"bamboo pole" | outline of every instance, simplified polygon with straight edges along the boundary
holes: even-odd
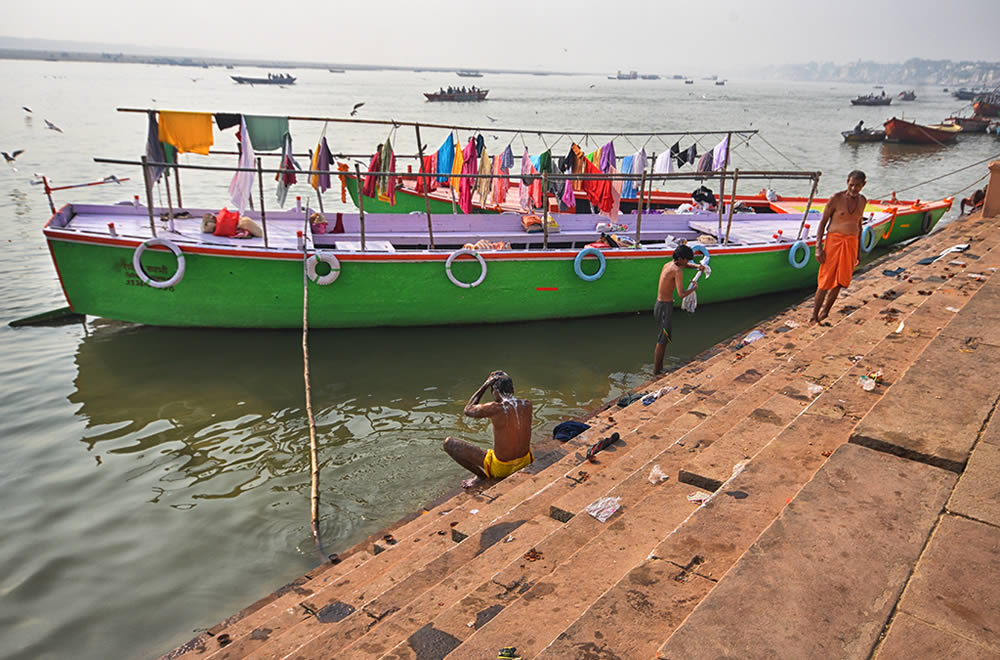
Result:
[[[361,239],[361,252],[365,251],[365,222],[363,198],[364,196],[362,189],[360,167],[356,162],[355,164],[356,176],[358,187],[358,199],[359,215]]]
[[[542,201],[543,209],[543,249],[548,249],[548,194],[547,187],[548,181],[547,176],[548,172],[543,172],[542,177],[542,193],[543,197]]]
[[[653,197],[652,193],[653,181],[650,177],[650,186],[649,195],[647,201],[646,210],[647,214],[650,211]],[[655,165],[656,155],[654,151],[650,160],[649,173],[652,176]]]
[[[736,191],[740,172],[737,167],[734,174],[732,190],[728,215],[727,227],[723,244],[728,244],[732,221],[732,218],[736,201]]]
[[[718,199],[718,221],[717,238],[722,235],[722,219],[724,207],[726,172],[724,167],[720,175],[720,193]]]
[[[146,192],[148,213],[151,232],[153,237],[157,236],[154,219],[152,191],[151,187],[152,183],[147,163],[147,158],[144,154],[141,159],[144,180]]]
[[[319,479],[320,475],[315,422],[312,409],[308,345],[308,271],[306,265],[309,257],[304,250],[303,255],[303,332],[302,343],[304,366],[303,374],[304,378],[305,403],[309,430],[311,483],[310,493],[311,509],[311,526],[318,553],[326,561],[322,545],[319,523]],[[306,220],[308,224],[308,205],[307,203]]]
[[[429,199],[428,194],[430,181],[426,173],[423,173],[421,180],[423,185],[423,194],[425,205],[425,211],[427,219],[429,239],[429,248],[434,250],[434,244],[432,220],[429,205]],[[419,166],[419,171],[423,172],[423,148],[420,135],[419,124],[414,125],[418,150]]]
[[[797,236],[797,240],[801,240],[803,230],[807,220],[818,185],[819,177],[817,174],[814,179],[806,207]]]
[[[636,245],[638,248],[641,234],[642,210],[643,199],[645,191],[646,179],[646,171],[643,169],[640,182],[639,201],[637,211],[636,234]]]
[[[256,160],[259,186],[260,204],[261,208],[260,213],[261,222],[265,248],[268,248],[268,238],[266,220],[266,215],[264,199],[263,182],[263,173],[261,167],[261,160],[258,156]]]

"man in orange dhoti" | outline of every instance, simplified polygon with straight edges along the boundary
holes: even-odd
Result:
[[[860,193],[866,182],[865,173],[855,169],[848,176],[847,189],[832,196],[826,206],[818,230],[816,250],[816,258],[820,265],[817,289],[811,323],[825,321],[841,289],[850,285],[854,268],[859,264],[858,254],[863,216],[867,201]]]

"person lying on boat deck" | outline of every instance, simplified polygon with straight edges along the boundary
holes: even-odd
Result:
[[[462,482],[464,488],[474,487],[482,479],[501,479],[531,464],[534,460],[530,447],[530,440],[532,416],[532,401],[515,398],[513,382],[510,376],[502,371],[493,371],[469,400],[464,409],[464,415],[476,418],[488,418],[493,423],[494,447],[488,451],[453,437],[447,437],[443,444],[444,451],[458,463],[477,476]],[[491,390],[494,401],[480,404],[480,400],[487,389]]]
[[[867,201],[860,193],[866,182],[866,175],[861,170],[854,170],[848,175],[847,189],[834,194],[826,205],[817,233],[816,258],[820,265],[813,312],[810,323],[818,323],[826,319],[841,289],[850,285],[854,268],[859,264],[859,248],[863,217]]]
[[[661,374],[666,345],[672,341],[672,324],[673,296],[675,289],[678,296],[682,299],[694,292],[697,288],[697,281],[687,291],[683,287],[683,280],[682,269],[691,268],[704,271],[704,266],[692,262],[694,255],[692,248],[687,245],[680,245],[674,251],[672,260],[663,266],[659,279],[657,299],[654,308],[654,315],[658,328],[657,340],[654,355],[654,375]]]

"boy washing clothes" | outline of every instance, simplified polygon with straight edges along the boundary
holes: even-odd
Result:
[[[692,268],[704,271],[704,266],[692,262],[694,255],[692,248],[687,245],[680,245],[673,252],[672,260],[663,266],[659,279],[657,299],[654,308],[654,315],[658,328],[658,333],[656,347],[654,353],[654,375],[661,374],[666,344],[671,341],[672,325],[673,296],[675,289],[680,300],[693,293],[697,288],[697,283],[693,282],[688,290],[683,289],[683,276],[682,272],[684,268]]]
[[[816,259],[819,264],[818,283],[811,323],[819,323],[826,319],[841,289],[851,284],[853,269],[859,264],[859,248],[863,217],[867,201],[860,193],[866,182],[866,175],[861,170],[854,170],[848,175],[847,188],[832,196],[826,206],[818,229],[816,249]]]
[[[494,447],[487,451],[461,440],[451,437],[446,438],[443,445],[444,451],[458,463],[477,476],[462,482],[463,488],[471,488],[484,479],[501,479],[531,464],[534,458],[530,449],[530,440],[532,416],[532,401],[515,398],[512,378],[503,371],[493,371],[472,396],[464,408],[464,415],[476,418],[488,418],[493,423]],[[479,403],[487,389],[491,390],[494,400],[486,403]]]

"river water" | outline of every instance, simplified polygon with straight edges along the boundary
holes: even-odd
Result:
[[[869,91],[862,85],[736,81],[718,87],[707,81],[611,81],[602,76],[489,75],[472,81],[492,91],[484,104],[429,104],[420,93],[471,81],[434,73],[296,71],[300,82],[288,88],[238,86],[228,74],[265,75],[263,71],[80,63],[0,61],[8,102],[0,111],[2,150],[24,149],[15,166],[0,170],[0,236],[6,255],[0,268],[0,476],[0,658],[153,658],[316,565],[309,526],[308,440],[304,407],[300,332],[159,329],[91,319],[84,324],[12,329],[5,322],[65,305],[40,229],[50,213],[40,187],[28,184],[33,172],[45,173],[59,186],[113,175],[135,177],[126,184],[56,193],[56,202],[118,202],[141,192],[136,169],[93,163],[92,156],[138,158],[145,141],[145,116],[116,113],[116,106],[344,117],[357,102],[360,117],[484,126],[490,148],[511,138],[489,133],[489,126],[568,130],[588,147],[585,132],[760,129],[763,135],[733,152],[747,166],[824,171],[819,194],[831,195],[854,167],[869,172],[867,193],[882,194],[942,175],[1000,151],[994,137],[967,137],[955,146],[843,145],[839,133],[861,120],[874,127],[898,110],[923,123],[937,122],[962,105],[938,88],[917,89],[918,101],[888,108],[851,108],[848,98]],[[464,474],[439,449],[446,434],[489,444],[489,426],[462,417],[462,405],[492,369],[512,373],[519,395],[535,401],[535,434],[547,434],[558,421],[577,416],[649,379],[655,330],[649,313],[618,317],[491,326],[315,331],[310,336],[313,401],[321,444],[323,533],[328,552],[342,550],[457,484]],[[675,367],[704,349],[803,297],[801,292],[700,308],[694,316],[678,315],[667,366]],[[183,173],[184,202],[213,208],[225,204],[227,175]],[[369,153],[388,131],[331,123],[326,134],[334,151]],[[901,196],[931,199],[961,191],[987,172],[984,164]],[[292,122],[298,152],[316,144],[320,124]],[[514,138],[535,150],[543,139],[558,154],[570,141],[528,134]],[[393,137],[398,151],[413,152],[409,128]],[[445,133],[427,128],[422,139],[434,149]],[[618,138],[619,156],[643,144]],[[334,189],[326,198],[327,209],[343,208]],[[216,148],[233,149],[231,133],[218,140]],[[654,139],[645,148],[660,153],[667,145]],[[289,196],[315,193],[299,184]],[[774,182],[780,193],[805,193]],[[702,152],[718,139],[700,139]],[[45,118],[64,132],[45,129]]]

